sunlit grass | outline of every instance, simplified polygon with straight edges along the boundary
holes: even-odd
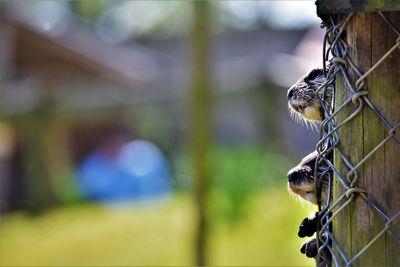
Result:
[[[297,237],[298,226],[301,218],[307,216],[314,208],[310,206],[302,206],[289,197],[286,191],[281,189],[275,190],[273,189],[262,195],[256,197],[251,204],[248,218],[233,228],[219,226],[212,237],[211,262],[213,265],[236,266],[247,266],[251,265],[266,266],[314,266],[315,262],[307,258],[299,252],[299,248],[304,241]]]
[[[32,217],[21,213],[9,215],[1,219],[0,228],[0,266],[22,265],[50,266],[59,265],[67,266],[80,265],[101,265],[105,266],[138,265],[193,265],[193,252],[194,206],[188,196],[178,196],[161,205],[143,205],[127,208],[119,208],[113,209],[91,204],[57,209],[38,216]],[[297,228],[301,219],[314,209],[313,207],[303,207],[288,196],[286,189],[280,187],[276,189],[273,188],[264,193],[252,198],[249,205],[249,211],[243,219],[233,225],[219,222],[212,224],[209,250],[210,254],[209,264],[214,265],[312,266],[314,262],[300,254],[298,250],[303,241],[297,237]]]

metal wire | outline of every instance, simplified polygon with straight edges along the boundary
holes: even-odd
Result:
[[[351,12],[340,21],[333,15],[329,16],[323,48],[324,72],[327,81],[317,90],[323,96],[329,88],[334,89],[332,103],[327,103],[324,97],[320,99],[327,118],[321,123],[320,132],[320,140],[317,145],[318,154],[315,171],[317,196],[321,196],[322,179],[328,179],[328,198],[326,202],[319,201],[319,213],[321,214],[317,234],[318,258],[322,256],[322,252],[328,250],[332,257],[332,263],[336,266],[350,266],[354,261],[363,256],[366,250],[386,233],[391,236],[396,244],[400,246],[400,237],[391,231],[391,226],[394,220],[400,217],[400,209],[391,216],[368,195],[368,188],[362,188],[357,185],[359,178],[358,169],[378,150],[390,140],[394,140],[396,147],[400,149],[400,142],[395,136],[395,131],[400,128],[400,121],[395,125],[391,124],[371,101],[368,97],[368,92],[365,88],[366,79],[388,58],[400,47],[400,30],[386,18],[383,13],[378,12],[379,16],[398,37],[393,45],[370,69],[363,73],[359,70],[352,60],[348,52],[352,48],[340,37],[355,14]],[[357,193],[374,212],[383,219],[384,226],[367,244],[351,255],[348,255],[332,231],[332,223],[335,217],[343,211],[350,203],[354,202]],[[349,156],[344,153],[340,146],[340,138],[338,130],[358,115],[365,107],[373,111],[386,128],[386,137],[358,162],[352,162]],[[350,89],[351,95],[333,110],[333,104],[335,100],[335,79],[340,75],[346,87]],[[332,149],[347,168],[347,172],[340,171],[333,165]],[[347,117],[339,122],[336,117],[346,107],[351,104],[355,106]],[[332,200],[332,189],[335,178],[343,189],[343,192]],[[356,75],[356,82],[352,82],[349,76],[350,71]],[[317,172],[319,166],[328,170],[322,173]],[[330,61],[329,69],[324,63]]]

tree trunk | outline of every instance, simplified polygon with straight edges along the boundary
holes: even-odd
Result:
[[[211,116],[210,70],[210,54],[208,24],[209,8],[209,3],[206,1],[193,1],[194,17],[194,22],[192,32],[192,78],[190,102],[190,134],[191,150],[193,161],[196,186],[197,224],[195,243],[196,266],[202,266],[206,265],[206,258],[208,228],[207,205],[209,182],[208,163]]]

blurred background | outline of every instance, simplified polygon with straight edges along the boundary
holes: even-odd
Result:
[[[322,64],[322,41],[324,32],[320,28],[313,1],[104,1],[44,1],[2,0],[0,19],[0,265],[6,266],[163,265],[246,265],[281,266],[312,265],[313,261],[298,252],[303,241],[296,236],[301,219],[317,208],[299,203],[287,192],[286,173],[306,154],[313,150],[318,139],[318,132],[297,124],[287,114],[286,89],[308,70]]]

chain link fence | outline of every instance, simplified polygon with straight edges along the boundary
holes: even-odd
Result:
[[[390,21],[386,13],[379,12],[374,14],[374,19],[382,20],[393,32],[397,39],[390,49],[366,71],[362,72],[354,62],[349,51],[353,48],[346,42],[345,33],[349,23],[358,13],[351,13],[344,15],[331,15],[323,22],[327,32],[324,39],[324,72],[327,81],[318,89],[323,97],[321,99],[326,116],[321,125],[320,132],[321,138],[317,145],[318,155],[316,165],[325,169],[323,173],[316,173],[319,168],[315,168],[317,196],[321,195],[322,180],[328,180],[328,201],[319,203],[320,220],[317,233],[318,251],[317,259],[323,256],[323,250],[328,250],[332,256],[332,263],[336,266],[351,266],[356,260],[365,256],[369,248],[386,234],[395,242],[395,246],[400,246],[400,233],[395,231],[392,226],[395,219],[400,217],[400,206],[396,212],[389,212],[382,206],[369,194],[372,188],[362,187],[360,180],[360,168],[391,140],[390,145],[400,149],[400,141],[396,136],[396,132],[400,127],[400,121],[398,115],[400,107],[397,107],[397,122],[393,124],[387,120],[383,114],[368,96],[367,80],[389,57],[393,57],[395,53],[400,53],[400,27]],[[337,223],[337,218],[344,213],[346,208],[359,202],[358,198],[362,200],[375,215],[381,219],[382,225],[379,231],[370,238],[362,246],[352,250],[351,255],[348,249],[343,249],[346,245],[338,239],[331,223]],[[385,128],[384,138],[375,144],[371,150],[364,152],[360,160],[354,161],[351,155],[345,153],[341,141],[339,130],[344,128],[366,109],[370,109]],[[339,78],[348,92],[344,101],[339,104],[336,99],[338,87],[335,88],[335,83]],[[332,104],[324,101],[325,91],[333,89],[334,90]],[[335,155],[335,164],[339,159],[345,167],[339,169],[333,164],[332,151]],[[359,214],[351,214],[352,218]],[[379,90],[376,88],[368,88],[372,90]],[[329,61],[329,67],[325,64]]]

